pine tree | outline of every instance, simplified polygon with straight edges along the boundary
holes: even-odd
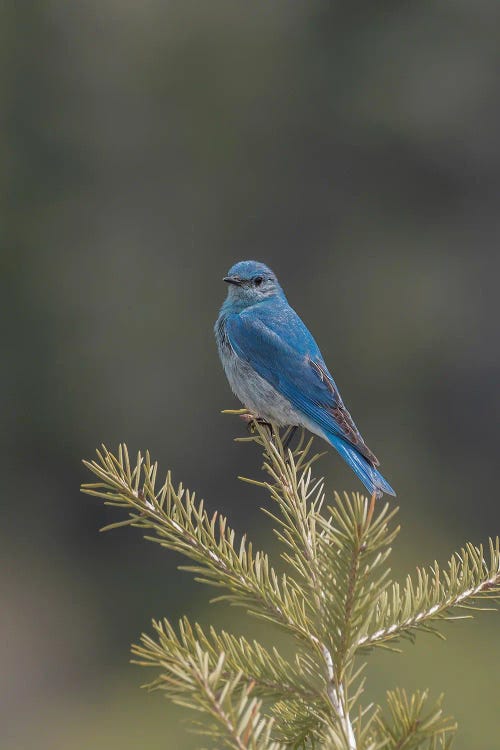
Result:
[[[279,574],[264,551],[256,551],[245,536],[238,538],[222,515],[207,512],[203,502],[181,484],[174,486],[170,471],[162,485],[157,487],[158,468],[148,454],[139,454],[132,466],[126,445],[122,445],[115,456],[103,446],[95,461],[84,462],[99,481],[83,485],[82,490],[126,511],[127,518],[104,528],[110,529],[128,525],[143,529],[146,538],[183,555],[197,580],[221,591],[216,600],[238,605],[289,635],[296,649],[292,660],[260,644],[213,628],[206,630],[184,618],[175,627],[167,619],[153,622],[153,635],[142,635],[139,645],[132,646],[134,662],[159,672],[149,687],[163,691],[173,702],[197,711],[197,729],[209,737],[213,746],[244,750],[283,750],[287,748],[321,748],[325,750],[445,750],[451,746],[455,722],[443,714],[441,700],[430,702],[426,691],[409,694],[399,689],[387,693],[387,706],[363,705],[363,661],[374,647],[395,649],[396,642],[414,638],[419,630],[438,634],[441,621],[459,618],[463,610],[478,609],[482,599],[500,596],[500,539],[490,540],[487,558],[482,546],[465,545],[445,566],[419,570],[402,585],[392,580],[386,562],[399,529],[394,524],[397,507],[357,494],[335,494],[333,504],[327,504],[323,480],[313,477],[312,469],[319,457],[303,432],[294,451],[286,447],[289,434],[252,422],[253,435],[241,440],[257,444],[263,450],[265,481],[247,480],[268,492],[274,502],[273,511],[265,511],[274,524],[287,572]]]

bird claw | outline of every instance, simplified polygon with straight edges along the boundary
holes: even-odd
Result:
[[[247,424],[251,424],[252,422],[257,421],[257,417],[248,412],[241,414],[239,414],[240,419]]]
[[[252,435],[255,431],[255,425],[258,424],[267,428],[270,437],[273,442],[275,437],[273,426],[270,422],[249,412],[246,412],[238,415],[243,422],[247,425],[248,432]],[[285,457],[290,444],[298,428],[297,426],[291,426],[288,431],[283,440],[283,450]]]
[[[246,413],[239,415],[242,420],[246,423],[248,431],[251,433],[255,433],[255,424],[261,425],[267,428],[271,436],[273,435],[272,429],[272,425],[266,420],[250,413]]]

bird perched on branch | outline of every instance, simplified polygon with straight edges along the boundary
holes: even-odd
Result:
[[[214,329],[220,357],[231,388],[243,404],[256,418],[282,426],[302,426],[329,442],[353,470],[370,493],[380,497],[384,493],[395,495],[394,491],[378,470],[379,461],[367,446],[343,402],[338,389],[311,334],[295,311],[291,308],[275,275],[265,264],[254,261],[243,261],[232,266],[224,280],[228,285],[228,295],[222,306]]]

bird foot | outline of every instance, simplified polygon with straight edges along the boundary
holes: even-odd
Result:
[[[247,413],[239,415],[242,420],[246,423],[248,431],[251,433],[254,432],[255,426],[254,428],[255,423],[263,426],[267,428],[271,436],[272,434],[272,427],[271,423],[264,419],[250,413]]]
[[[249,434],[255,432],[255,424],[258,424],[267,428],[270,438],[273,443],[276,443],[276,438],[279,437],[279,433],[275,434],[272,424],[268,421],[249,412],[239,415],[242,420],[246,423]],[[283,451],[286,457],[289,446],[298,428],[297,426],[291,426],[285,436],[282,442]]]

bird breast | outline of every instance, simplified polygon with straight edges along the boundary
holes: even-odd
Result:
[[[249,363],[238,356],[234,351],[227,336],[225,328],[225,320],[221,315],[215,329],[217,343],[221,360],[227,378],[233,392],[243,404],[247,408],[256,416],[275,423],[279,426],[292,425],[297,425],[301,423],[300,416],[290,402],[252,368]]]

